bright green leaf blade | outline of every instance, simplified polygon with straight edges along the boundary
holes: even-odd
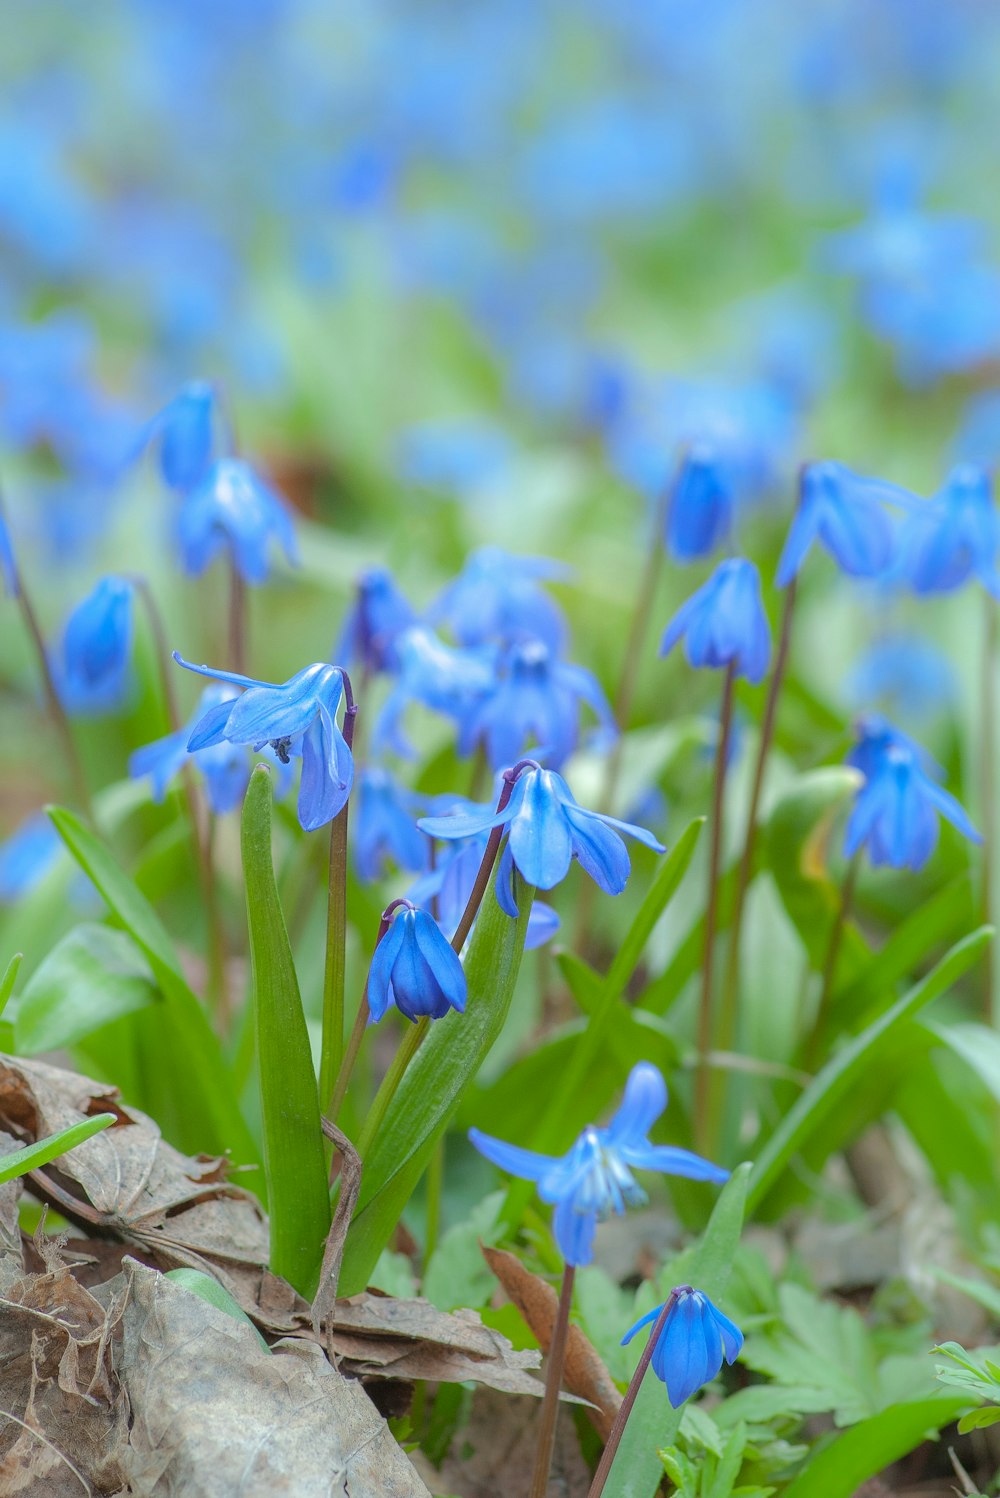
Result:
[[[428,1160],[435,1144],[450,1122],[465,1090],[501,1032],[509,1009],[522,956],[533,891],[515,876],[515,893],[520,914],[516,922],[504,914],[495,899],[495,871],[474,928],[465,963],[468,993],[465,1014],[452,1013],[434,1022],[405,1074],[364,1163],[359,1208],[348,1234],[340,1281],[341,1295],[361,1292]]]
[[[270,772],[260,765],[251,776],[243,808],[241,832],[252,967],[255,1040],[263,1126],[265,1169],[270,1228],[270,1267],[309,1299],[315,1293],[331,1216],[317,1085],[295,967],[274,877],[271,842],[272,800]]]
[[[54,806],[48,813],[63,842],[97,888],[108,906],[144,953],[165,1001],[167,1024],[156,1029],[161,1049],[150,1061],[173,1077],[178,1095],[183,1095],[184,1107],[178,1110],[174,1143],[188,1151],[230,1152],[239,1164],[258,1160],[256,1147],[239,1109],[219,1042],[200,1003],[185,980],[177,954],[156,912],[117,862],[108,848],[74,813]],[[253,1185],[246,1174],[241,1183]]]
[[[705,820],[702,816],[691,822],[659,865],[655,876],[605,976],[603,1003],[606,1008],[613,1006],[614,999],[622,995],[641,957],[652,931],[668,906],[691,862]]]
[[[84,923],[76,927],[51,950],[27,982],[11,1009],[17,1054],[27,1056],[71,1046],[98,1028],[160,1000],[149,966],[128,934],[103,925]]]
[[[14,988],[23,958],[23,954],[19,952],[11,958],[0,980],[0,1015],[2,1015],[11,996]]]
[[[188,1267],[180,1267],[166,1272],[164,1277],[172,1280],[204,1301],[251,1328],[264,1352],[270,1350],[266,1341],[240,1306],[220,1282],[204,1272]]]
[[[683,1411],[671,1409],[665,1388],[648,1369],[627,1425],[604,1490],[605,1498],[653,1498],[663,1472],[658,1450],[675,1442]],[[722,1297],[743,1226],[751,1167],[745,1163],[737,1168],[720,1194],[700,1242],[669,1266],[671,1284],[660,1281],[659,1296],[666,1297],[675,1284],[686,1282],[703,1291],[718,1305]],[[636,1339],[638,1357],[644,1343],[640,1337]]]
[[[933,1000],[953,985],[979,958],[992,937],[992,929],[984,926],[955,945],[927,977],[900,998],[887,1012],[849,1042],[830,1059],[789,1110],[757,1158],[749,1193],[748,1210],[755,1211],[790,1163],[830,1117],[847,1094],[860,1086],[861,1079],[878,1061],[903,1026]]]
[[[841,1434],[811,1458],[784,1494],[784,1498],[852,1498],[862,1484],[959,1417],[968,1406],[969,1400],[948,1396],[939,1397],[892,1405]]]
[[[114,1123],[117,1115],[110,1113],[100,1113],[68,1128],[8,1154],[0,1155],[0,1184],[4,1183],[51,1162]]]

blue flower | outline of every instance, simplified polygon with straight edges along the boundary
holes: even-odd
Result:
[[[574,857],[601,888],[612,895],[623,891],[631,871],[627,849],[616,827],[658,853],[666,850],[647,830],[579,806],[562,776],[528,761],[519,769],[507,807],[496,813],[490,805],[454,815],[422,818],[417,825],[431,837],[462,840],[505,825],[510,832],[500,860],[496,884],[497,898],[503,909],[514,918],[517,914],[512,891],[512,873],[514,866],[530,886],[548,890],[563,881]]]
[[[705,1293],[686,1285],[674,1288],[668,1303],[662,1303],[640,1319],[623,1337],[621,1345],[627,1345],[640,1329],[658,1320],[666,1304],[670,1306],[652,1354],[651,1362],[655,1374],[665,1385],[671,1406],[676,1410],[700,1388],[718,1375],[724,1361],[731,1365],[738,1356],[744,1341],[742,1332],[711,1301]]]
[[[137,749],[130,757],[128,767],[130,777],[137,779],[149,777],[154,801],[160,803],[164,799],[168,786],[190,760],[204,777],[209,806],[215,815],[225,815],[237,808],[245,794],[252,762],[245,746],[223,741],[191,753],[188,748],[189,740],[206,715],[222,704],[234,702],[238,694],[230,688],[222,685],[207,687],[203,692],[193,715],[183,728]],[[264,753],[278,771],[276,792],[280,797],[287,790],[290,777],[289,767],[280,762],[269,747],[265,746]]]
[[[347,802],[353,782],[354,770],[352,754],[335,720],[343,689],[343,673],[339,667],[323,663],[309,665],[284,684],[273,684],[185,661],[175,651],[173,659],[190,671],[246,689],[239,697],[221,703],[207,711],[190,736],[187,749],[192,753],[223,743],[251,746],[257,753],[268,743],[283,765],[292,757],[302,757],[302,771],[298,804],[299,822],[309,832],[333,820]]]
[[[983,840],[956,799],[936,783],[922,767],[912,742],[898,734],[888,735],[881,752],[870,745],[859,765],[867,779],[858,793],[846,827],[844,849],[847,858],[865,847],[872,865],[918,870],[925,865],[938,843],[940,815],[945,817],[969,840],[979,844]]]
[[[557,654],[566,635],[562,613],[538,585],[539,580],[564,579],[569,569],[557,562],[541,557],[515,556],[496,547],[483,547],[470,555],[460,575],[446,588],[429,611],[430,620],[449,623],[461,645],[472,646],[538,638]]]
[[[394,648],[396,681],[377,718],[373,734],[373,746],[377,755],[389,750],[404,757],[412,757],[413,751],[400,728],[400,719],[410,703],[418,703],[455,720],[460,729],[478,705],[493,689],[497,656],[491,649],[456,649],[447,645],[426,625],[413,625],[396,637]]]
[[[951,471],[943,489],[927,504],[907,517],[900,538],[900,572],[919,595],[954,591],[974,575],[993,595],[1000,598],[1000,580],[995,563],[1000,545],[1000,521],[994,501],[991,477],[987,470],[975,464],[962,464]]]
[[[890,748],[901,748],[913,756],[922,767],[940,779],[944,773],[921,745],[909,735],[899,729],[880,713],[870,712],[861,715],[853,725],[857,742],[845,757],[845,763],[858,770],[867,779],[877,772]]]
[[[357,783],[356,808],[351,824],[356,872],[361,880],[372,883],[383,876],[390,861],[405,870],[420,871],[427,865],[428,843],[418,829],[412,813],[421,799],[400,784],[384,769],[373,766],[360,772]]]
[[[212,464],[200,483],[183,498],[177,517],[177,531],[184,567],[197,576],[221,553],[227,550],[237,571],[249,583],[263,583],[269,575],[272,542],[279,546],[290,563],[297,563],[297,548],[290,514],[281,499],[262,481],[247,461],[227,457]]]
[[[615,1214],[622,1215],[626,1207],[644,1205],[648,1197],[633,1177],[633,1169],[646,1169],[697,1180],[723,1183],[729,1172],[680,1147],[651,1144],[648,1133],[667,1105],[668,1096],[665,1081],[655,1066],[642,1061],[630,1071],[621,1105],[606,1127],[588,1126],[564,1157],[547,1156],[507,1143],[472,1128],[468,1139],[488,1159],[511,1174],[537,1183],[540,1199],[555,1206],[553,1225],[556,1240],[567,1264],[579,1266],[591,1263],[596,1224]]]
[[[334,657],[352,668],[357,664],[372,672],[394,670],[397,662],[395,644],[397,636],[416,623],[416,613],[396,585],[391,573],[385,568],[370,568],[358,578],[356,597],[344,622],[340,638],[333,652]]]
[[[174,398],[149,421],[142,434],[142,446],[158,441],[160,470],[167,486],[183,494],[194,488],[205,476],[213,460],[215,452],[218,409],[218,394],[215,386],[205,381],[191,381],[183,386]]]
[[[735,501],[735,493],[731,474],[721,456],[711,445],[701,442],[692,445],[683,456],[671,489],[666,518],[665,542],[669,553],[675,560],[688,561],[709,555],[728,535],[732,525]]]
[[[101,580],[87,598],[80,603],[67,620],[60,645],[53,660],[53,673],[61,699],[68,711],[81,714],[114,712],[124,704],[131,685],[130,667],[133,638],[133,584],[115,575]]]
[[[685,654],[693,667],[731,668],[754,684],[762,680],[767,671],[770,657],[770,631],[762,603],[759,576],[754,563],[744,559],[730,559],[722,562],[709,579],[679,609],[667,627],[660,644],[660,656],[668,654],[681,638],[685,636]]]
[[[440,1019],[451,1009],[464,1013],[467,993],[466,977],[458,957],[432,918],[403,900],[391,914],[387,912],[383,919],[390,918],[388,930],[376,946],[369,972],[367,991],[372,1023],[380,1021],[392,1004],[413,1023],[424,1017]]]
[[[63,843],[48,817],[38,812],[25,820],[17,830],[0,845],[0,904],[10,904],[27,894],[39,884],[56,864]]]
[[[539,639],[516,644],[505,653],[492,692],[468,714],[461,726],[458,746],[460,754],[470,754],[477,743],[483,742],[491,768],[512,764],[531,744],[541,746],[547,763],[558,769],[578,745],[581,702],[589,705],[600,721],[600,747],[606,747],[618,734],[609,703],[595,676],[585,668],[555,660],[547,646]]]
[[[920,508],[920,501],[907,491],[888,482],[856,474],[840,462],[826,461],[806,465],[801,472],[799,502],[777,569],[776,584],[784,588],[795,578],[814,539],[820,543],[846,575],[869,578],[878,576],[888,568],[894,551],[894,527],[883,506],[890,504],[907,509]]]

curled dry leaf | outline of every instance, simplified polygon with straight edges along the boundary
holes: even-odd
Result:
[[[602,1439],[606,1440],[623,1398],[598,1353],[579,1327],[571,1323],[567,1340],[564,1379],[567,1387],[594,1407],[588,1412]],[[558,1295],[548,1283],[530,1271],[511,1253],[481,1245],[485,1258],[511,1300],[517,1307],[544,1350],[548,1351],[558,1305]]]

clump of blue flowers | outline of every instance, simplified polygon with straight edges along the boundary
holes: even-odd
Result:
[[[567,1264],[577,1266],[591,1263],[596,1223],[647,1201],[646,1194],[633,1175],[636,1168],[722,1184],[730,1173],[690,1152],[674,1146],[652,1144],[647,1135],[669,1101],[666,1085],[656,1066],[644,1061],[634,1067],[627,1081],[622,1104],[606,1127],[588,1126],[565,1156],[557,1157],[536,1153],[491,1137],[474,1128],[469,1131],[470,1141],[485,1157],[512,1174],[536,1183],[542,1200],[555,1206],[553,1224],[556,1240]]]
[[[744,1339],[741,1330],[714,1305],[705,1293],[683,1284],[672,1291],[669,1301],[661,1304],[637,1321],[621,1340],[626,1346],[642,1328],[659,1320],[666,1305],[670,1307],[657,1337],[651,1359],[654,1374],[665,1384],[670,1405],[677,1409],[700,1388],[718,1375],[724,1361],[731,1365],[739,1355]]]

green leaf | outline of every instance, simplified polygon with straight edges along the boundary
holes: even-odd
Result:
[[[200,1003],[185,980],[177,954],[156,912],[121,868],[106,845],[72,812],[53,806],[48,813],[64,843],[97,888],[114,915],[144,953],[164,999],[163,1023],[149,1029],[159,1049],[148,1057],[148,1065],[159,1069],[172,1081],[177,1107],[170,1121],[159,1115],[157,1120],[178,1147],[189,1152],[230,1152],[238,1163],[256,1162],[259,1154],[239,1109],[219,1042]],[[242,1174],[242,1184],[256,1185],[249,1173]]]
[[[0,1184],[4,1183],[51,1162],[117,1121],[114,1113],[100,1113],[68,1128],[15,1151],[0,1155]]]
[[[797,930],[814,969],[821,969],[828,953],[832,928],[840,906],[841,893],[829,874],[826,846],[835,819],[860,782],[859,772],[848,766],[826,766],[799,776],[779,800],[769,818],[764,835],[765,858],[785,908]],[[855,928],[849,924],[843,930],[837,972],[856,973],[868,960],[868,948]]]
[[[962,1416],[958,1423],[958,1430],[960,1434],[965,1434],[973,1430],[987,1428],[1000,1422],[1000,1408],[994,1407],[989,1407],[973,1411]]]
[[[270,1268],[309,1299],[315,1294],[331,1219],[330,1204],[317,1086],[296,972],[274,877],[271,843],[272,801],[270,771],[259,765],[250,777],[242,814],[241,837],[252,967],[253,1013],[264,1144],[264,1158],[270,1231]]]
[[[165,1276],[215,1308],[250,1327],[263,1350],[269,1352],[268,1344],[238,1303],[219,1281],[204,1272],[188,1267],[182,1267],[165,1272]]]
[[[783,1498],[852,1498],[863,1483],[957,1419],[969,1402],[956,1397],[940,1395],[933,1398],[895,1404],[844,1432],[810,1458],[784,1494]]]
[[[489,1194],[475,1206],[467,1218],[449,1228],[433,1253],[423,1278],[422,1295],[440,1310],[450,1311],[460,1307],[477,1309],[486,1305],[496,1287],[496,1280],[480,1249],[480,1242],[492,1247],[500,1235],[498,1219],[505,1193],[498,1191]]]
[[[84,923],[76,927],[51,950],[29,979],[11,1008],[17,1054],[28,1056],[68,1047],[104,1025],[159,1001],[160,996],[147,963],[129,934],[103,925]]]
[[[605,1487],[605,1498],[653,1498],[663,1472],[658,1450],[675,1443],[683,1412],[671,1409],[664,1388],[651,1372],[646,1373]],[[721,1192],[700,1242],[669,1267],[669,1286],[662,1276],[658,1292],[664,1297],[675,1284],[686,1282],[704,1291],[717,1303],[721,1300],[742,1230],[751,1166],[745,1163],[736,1169]],[[642,1337],[636,1339],[636,1362],[641,1354]]]
[[[433,1023],[402,1080],[364,1163],[359,1208],[348,1234],[341,1273],[340,1294],[349,1295],[363,1291],[372,1270],[464,1092],[499,1035],[507,1017],[520,964],[533,892],[515,876],[515,895],[520,913],[516,922],[505,915],[495,899],[495,870],[471,937],[465,961],[468,994],[465,1014],[451,1013]]]
[[[12,995],[23,958],[23,953],[16,953],[9,961],[0,980],[0,1016],[4,1013],[6,1006]]]
[[[922,1009],[950,987],[977,961],[992,936],[992,929],[984,926],[955,945],[928,975],[857,1037],[850,1040],[830,1059],[788,1111],[756,1159],[747,1210],[755,1211],[798,1154],[827,1126],[847,1095],[862,1087],[862,1080],[890,1049],[900,1030]],[[840,1143],[836,1126],[828,1131],[829,1154]]]

